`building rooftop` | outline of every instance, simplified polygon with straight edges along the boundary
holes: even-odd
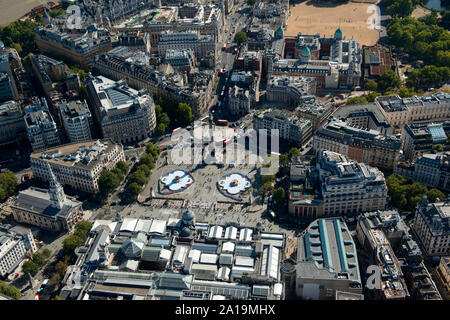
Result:
[[[74,143],[63,145],[45,150],[41,152],[32,153],[30,157],[43,160],[52,163],[64,166],[86,168],[91,167],[100,162],[103,164],[104,154],[108,152],[117,145],[111,140],[105,139],[107,140],[85,141],[87,142]]]
[[[326,279],[338,281],[342,279],[348,281],[356,288],[361,288],[361,282],[356,247],[345,223],[339,219],[335,218],[333,219],[320,219],[316,220],[310,224],[298,241],[297,252],[297,276],[301,278],[307,278]]]
[[[75,199],[76,198],[66,196],[64,199],[62,208],[58,208],[52,205],[51,195],[48,189],[44,189],[33,187],[31,187],[25,190],[20,191],[13,204],[13,207],[49,217],[66,217],[70,214],[73,209],[82,205],[83,204]]]
[[[128,87],[125,80],[115,81],[102,76],[98,76],[91,79],[91,80],[104,111],[108,114],[114,115],[118,112],[131,111],[147,105],[153,101],[151,97],[147,94],[146,90],[138,91]]]

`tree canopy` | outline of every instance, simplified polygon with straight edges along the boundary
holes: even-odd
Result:
[[[127,192],[131,195],[135,197],[137,197],[140,193],[142,191],[142,187],[138,184],[135,182],[133,182],[129,184],[127,188]]]
[[[36,51],[36,46],[34,38],[34,30],[37,26],[42,25],[42,21],[36,22],[28,19],[23,21],[17,20],[4,27],[0,27],[0,40],[4,42],[5,46],[12,47],[18,49],[18,53],[23,57],[28,54]]]
[[[285,196],[285,191],[281,186],[273,191],[273,197],[275,201],[276,201],[278,205],[280,205],[284,203]]]
[[[428,65],[421,68],[412,70],[408,75],[408,78],[405,84],[410,87],[421,88],[437,87],[442,84],[447,83],[450,79],[450,67],[438,67],[434,65]]]
[[[400,87],[401,83],[401,81],[398,75],[392,70],[388,70],[382,74],[379,81],[378,82],[378,90],[382,91],[383,92],[386,90]]]
[[[177,119],[180,124],[184,126],[184,125],[188,125],[193,121],[194,117],[191,106],[185,103],[179,103],[176,112]]]
[[[428,65],[445,66],[450,66],[450,35],[447,30],[439,26],[433,25],[429,25],[417,19],[409,17],[405,18],[394,18],[386,28],[389,41],[406,52],[413,55],[422,60]]]
[[[151,142],[149,142],[146,146],[146,153],[151,155],[152,156],[154,160],[158,158],[160,152],[160,148],[157,146],[156,146]]]
[[[105,169],[101,172],[99,177],[98,182],[99,189],[102,194],[108,194],[112,192],[114,190],[120,185],[120,180],[118,176],[112,172]]]
[[[412,0],[383,0],[383,4],[386,6],[386,10],[389,15],[396,17],[406,17],[408,16],[412,13],[414,9],[414,5]]]
[[[127,174],[129,167],[125,161],[119,161],[118,163],[117,161],[116,168],[119,168],[117,169],[121,170],[122,174],[125,175]]]
[[[366,98],[362,96],[355,96],[357,97],[352,97],[347,99],[346,104],[348,105],[359,104],[363,104],[368,103],[368,102]]]
[[[366,90],[373,91],[377,91],[378,86],[377,82],[373,80],[370,80],[366,82],[364,86]]]
[[[436,189],[429,190],[424,186],[417,182],[413,183],[408,183],[408,180],[401,176],[397,175],[390,175],[386,180],[386,184],[388,188],[392,203],[395,207],[401,210],[405,210],[415,212],[416,207],[419,200],[425,195],[427,195],[429,202],[435,202],[437,198],[444,200],[445,198],[444,194],[440,191]]]
[[[0,202],[4,202],[7,198],[14,194],[16,186],[17,186],[17,179],[13,172],[12,172],[8,170],[2,173],[0,173]]]
[[[0,281],[0,294],[7,296],[15,300],[19,300],[21,296],[21,293],[19,289],[12,285],[8,285],[2,281]]]
[[[236,42],[238,46],[239,46],[244,43],[247,42],[248,38],[246,32],[242,31],[240,31],[236,33],[234,38],[234,42]]]
[[[92,225],[90,222],[86,221],[81,221],[76,224],[74,234],[71,235],[66,238],[63,242],[63,250],[65,255],[68,256],[72,256],[76,247],[83,243],[86,239]]]

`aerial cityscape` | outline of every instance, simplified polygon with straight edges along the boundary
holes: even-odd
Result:
[[[0,0],[0,191],[0,303],[5,305],[14,300],[107,300],[250,301],[321,300],[421,301],[450,300],[450,0],[405,0],[28,0],[24,1]],[[273,305],[256,305],[253,314],[271,314]],[[177,314],[190,315],[192,311],[184,306]]]

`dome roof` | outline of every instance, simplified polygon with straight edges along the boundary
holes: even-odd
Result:
[[[180,237],[187,238],[187,237],[191,237],[192,235],[192,231],[188,227],[184,227],[181,231],[180,233]]]
[[[195,216],[192,212],[188,211],[185,211],[182,215],[182,220],[183,224],[188,225],[194,224],[193,223]]]
[[[306,46],[302,48],[301,55],[304,56],[310,56],[311,53],[309,47]]]
[[[282,38],[284,34],[284,32],[281,26],[275,31],[275,37],[278,38]]]
[[[342,36],[343,34],[341,29],[339,27],[335,32],[334,37],[337,38],[342,38]]]
[[[121,249],[123,253],[126,257],[137,257],[141,255],[144,245],[144,244],[141,240],[137,239],[127,240],[122,246]]]

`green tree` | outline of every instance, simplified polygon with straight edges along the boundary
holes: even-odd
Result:
[[[1,202],[5,201],[8,197],[8,195],[6,191],[4,190],[2,186],[0,186],[0,202]]]
[[[366,82],[364,87],[365,87],[366,90],[373,91],[377,91],[378,86],[377,82],[373,80],[370,80]]]
[[[25,274],[29,274],[34,275],[36,274],[39,268],[38,265],[31,260],[27,260],[29,261],[24,262],[22,266],[22,270]]]
[[[254,6],[256,4],[257,0],[246,0],[247,5],[252,6]]]
[[[165,134],[167,127],[164,123],[159,123],[156,128],[155,131],[156,135],[161,136]]]
[[[439,190],[435,188],[433,188],[429,190],[428,191],[426,194],[429,202],[433,203],[437,201],[438,198],[441,201],[445,201],[446,199],[445,195]]]
[[[138,166],[137,170],[139,170],[143,171],[146,177],[149,177],[151,173],[151,169],[145,164],[144,165],[143,163]]]
[[[17,186],[17,179],[13,172],[12,172],[8,170],[2,173],[0,173],[0,189],[4,190],[0,192],[0,202],[4,201],[9,197],[14,194],[16,186]]]
[[[116,168],[120,169],[124,176],[125,175],[129,172],[128,171],[129,167],[125,161],[118,161],[116,165]]]
[[[280,154],[279,161],[280,167],[287,167],[289,165],[290,161],[290,159],[287,154],[282,154],[281,156]]]
[[[363,104],[368,103],[367,99],[365,97],[359,96],[355,96],[357,97],[352,97],[347,99],[346,104],[348,105],[359,104]]]
[[[430,87],[438,87],[442,84],[448,82],[450,79],[450,67],[438,67],[434,65],[428,65],[421,68],[415,69],[408,74],[408,78],[406,82],[407,86],[409,87],[424,88],[428,89]]]
[[[450,30],[450,10],[446,10],[442,15],[442,16],[439,22],[439,26],[440,26],[446,29],[446,30]]]
[[[91,222],[82,220],[83,221],[79,221],[75,226],[75,232],[74,230],[73,236],[80,238],[83,243],[86,239],[89,233],[92,226],[92,224]]]
[[[42,252],[43,255],[45,259],[51,258],[50,257],[52,252],[48,248],[44,248]]]
[[[438,15],[436,11],[432,11],[431,13],[418,19],[420,21],[428,25],[438,25],[439,21],[440,21]]]
[[[401,81],[397,74],[392,70],[387,70],[389,71],[384,72],[380,78],[378,82],[378,89],[383,92],[387,90],[388,89],[394,88],[398,88],[400,86],[401,82]]]
[[[36,51],[36,46],[34,38],[34,30],[37,26],[42,25],[42,21],[38,20],[37,22],[28,19],[23,21],[17,20],[4,27],[0,27],[0,40],[4,42],[6,46],[11,46],[15,43],[19,45],[22,49],[21,56],[26,56],[28,53]]]
[[[395,0],[387,7],[387,11],[389,15],[393,16],[402,17],[406,17],[410,15],[413,11],[414,9],[413,2],[410,0]]]
[[[43,254],[38,252],[32,256],[32,260],[38,267],[42,267],[45,263],[45,258]]]
[[[84,234],[82,238],[86,238],[92,226],[92,223],[88,221],[82,220],[78,222],[77,223],[75,226],[75,230],[80,231]]]
[[[262,185],[261,189],[263,192],[265,194],[273,192],[274,188],[275,187],[273,187],[271,182],[267,182]]]
[[[302,153],[298,150],[299,149],[294,147],[289,150],[287,156],[288,154],[289,159],[291,159],[296,156],[300,156],[301,154]]]
[[[273,197],[277,204],[280,205],[284,203],[285,195],[285,190],[283,188],[279,187],[273,191]]]
[[[158,123],[163,124],[167,127],[168,126],[170,125],[170,119],[167,113],[162,113],[159,117]]]
[[[400,97],[404,98],[411,97],[415,95],[416,95],[416,91],[415,93],[414,88],[401,87],[398,93]]]
[[[263,175],[261,176],[262,182],[264,185],[265,183],[270,182],[272,184],[275,180],[275,175]]]
[[[376,98],[376,97],[381,96],[381,93],[375,92],[369,92],[371,93],[367,94],[366,98],[368,102],[374,102]]]
[[[19,55],[21,55],[23,51],[23,50],[20,44],[18,43],[15,43],[11,44],[11,47],[15,49]]]
[[[141,185],[140,185],[135,182],[131,183],[130,183],[127,188],[127,192],[134,197],[137,197],[140,193],[142,190],[142,189]]]
[[[240,32],[237,32],[234,38],[234,42],[236,42],[239,47],[242,44],[247,42],[248,38],[246,32],[242,31],[238,31]]]
[[[107,170],[103,170],[100,174],[98,181],[98,183],[99,189],[102,194],[106,194],[106,195],[110,193],[114,190],[120,185],[120,181],[117,176],[113,173]]]
[[[0,281],[0,294],[7,296],[15,300],[19,300],[21,296],[21,293],[19,289],[14,286],[5,284],[3,281]]]
[[[158,158],[160,152],[160,148],[159,147],[154,145],[153,143],[149,142],[146,146],[146,153],[152,155],[153,158],[156,159]]]
[[[114,174],[117,178],[119,181],[119,183],[123,180],[124,176],[123,172],[118,168],[117,167],[113,169],[110,172]]]
[[[142,170],[138,170],[129,176],[129,180],[128,180],[130,184],[132,183],[136,183],[141,186],[142,186],[147,182],[147,178]]]
[[[49,11],[49,15],[54,18],[55,17],[62,16],[60,15],[64,15],[67,13],[63,10],[57,9],[53,9]]]
[[[84,242],[83,241],[79,236],[75,235],[70,235],[72,236],[68,236],[63,242],[63,247],[64,253],[68,256],[73,254],[75,249],[80,245]]]
[[[193,121],[194,117],[191,106],[185,103],[179,103],[176,111],[176,115],[177,119],[181,125],[187,125],[191,123]]]
[[[153,169],[155,167],[155,163],[154,158],[152,155],[153,154],[145,154],[140,158],[139,162],[140,166],[142,164],[146,165],[149,169]]]

